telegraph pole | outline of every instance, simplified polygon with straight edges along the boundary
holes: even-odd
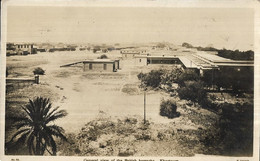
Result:
[[[144,124],[146,124],[146,90],[144,90]]]

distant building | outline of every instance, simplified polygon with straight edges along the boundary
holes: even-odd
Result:
[[[38,49],[40,48],[37,48],[37,52],[46,52],[46,49],[42,48]]]
[[[165,55],[159,56],[142,55],[136,55],[135,58],[135,65],[140,66],[142,66],[150,64],[165,64],[176,65],[181,64],[181,63],[180,59],[176,56],[163,56]]]
[[[35,46],[32,44],[15,44],[16,48],[16,51],[18,55],[22,55],[35,54],[37,53],[37,49],[33,47]]]
[[[6,51],[7,56],[14,55],[21,55],[36,54],[37,52],[37,48],[35,48],[33,44],[27,44],[23,43],[21,44],[7,43],[6,49],[7,53]]]
[[[119,60],[102,59],[97,59],[95,60],[87,60],[83,61],[83,71],[90,71],[107,72],[115,72],[120,68],[119,64]]]
[[[145,50],[131,49],[123,49],[125,50],[121,50],[120,52],[122,55],[122,59],[135,59],[133,58],[137,55],[145,54],[148,52]]]
[[[137,55],[133,58],[135,58],[135,65],[138,66],[144,66],[148,65],[147,60],[147,56],[145,55]]]
[[[185,69],[193,70],[202,75],[204,74],[204,71],[215,70],[225,71],[229,70],[242,71],[249,69],[252,69],[254,66],[254,61],[240,61],[228,59],[215,55],[211,53],[210,54],[206,52],[198,52],[195,54],[182,55],[172,56],[167,55],[169,56],[160,55],[162,56],[138,55],[134,56],[135,60],[135,65],[140,66],[142,66],[152,64],[162,64],[181,65]]]

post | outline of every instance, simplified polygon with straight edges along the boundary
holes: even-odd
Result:
[[[39,84],[39,75],[35,75],[35,83],[38,84]]]
[[[144,89],[144,125],[146,122],[146,91]]]
[[[214,82],[214,69],[212,69],[212,81],[211,79],[212,83],[212,90],[214,90],[214,85],[213,80]]]

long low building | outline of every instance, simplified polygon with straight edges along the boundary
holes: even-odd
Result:
[[[175,56],[158,56],[142,55],[136,55],[135,58],[135,65],[140,66],[142,66],[150,64],[181,64],[179,57]]]
[[[203,71],[207,70],[218,69],[218,70],[226,68],[233,68],[238,71],[240,71],[242,67],[243,68],[252,68],[254,65],[254,61],[241,61],[233,60],[221,57],[213,54],[209,54],[205,52],[199,52],[190,54],[182,55],[166,56],[162,55],[160,56],[140,55],[136,55],[135,58],[135,65],[140,66],[156,64],[168,64],[175,65],[180,64],[186,69],[190,69],[195,70],[201,74],[203,75]]]
[[[101,71],[115,72],[119,69],[120,65],[119,67],[119,60],[102,59],[96,59],[94,60],[87,60],[83,61],[83,71],[98,71],[103,72]]]
[[[102,59],[96,59],[92,60],[88,60],[80,61],[63,65],[59,67],[67,67],[74,66],[79,64],[83,64],[83,71],[87,71],[104,72],[116,72],[119,68],[120,70],[119,60]]]
[[[122,59],[132,59],[137,55],[146,54],[147,51],[146,50],[134,49],[123,49],[125,50],[121,50],[120,52],[122,55]]]

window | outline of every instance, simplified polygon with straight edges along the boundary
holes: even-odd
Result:
[[[89,70],[93,70],[91,69],[93,68],[91,62],[89,65]]]
[[[141,59],[139,59],[139,62],[141,62]]]
[[[103,64],[103,69],[106,70],[107,70],[107,64]]]

